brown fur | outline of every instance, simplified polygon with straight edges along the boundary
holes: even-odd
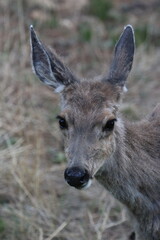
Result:
[[[79,84],[74,89],[74,86],[64,91],[63,100],[68,111],[66,117],[69,123],[74,122],[72,132],[67,139],[66,150],[69,161],[69,165],[85,165],[91,174],[96,176],[97,180],[119,200],[126,205],[138,221],[140,225],[136,231],[141,232],[140,239],[148,240],[152,239],[156,240],[160,239],[160,134],[160,110],[159,105],[155,108],[153,112],[148,118],[136,123],[131,123],[120,118],[117,109],[117,95],[118,89],[109,84],[105,86],[98,82],[90,82]],[[91,132],[90,128],[95,125],[101,124],[105,118],[115,118],[116,116],[117,120],[114,132],[100,141],[96,133]]]
[[[147,118],[137,123],[131,123],[121,118],[119,111],[119,106],[125,82],[132,65],[134,50],[134,34],[131,26],[127,26],[121,36],[116,46],[113,60],[108,76],[100,80],[82,81],[78,80],[64,64],[39,41],[32,27],[31,28],[32,59],[34,71],[41,81],[54,88],[61,94],[61,111],[60,115],[67,124],[67,127],[63,129],[63,133],[65,141],[65,150],[68,161],[68,168],[78,167],[85,170],[91,178],[96,177],[97,180],[120,201],[127,206],[131,216],[131,220],[135,222],[136,235],[132,232],[130,239],[145,240],[160,240],[160,103]],[[104,130],[104,127],[108,121],[116,119],[115,124],[113,129]]]

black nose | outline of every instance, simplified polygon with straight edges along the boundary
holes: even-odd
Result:
[[[71,168],[67,168],[64,173],[64,177],[67,182],[69,185],[79,189],[84,187],[88,183],[89,179],[89,175],[88,171],[82,168],[78,167],[73,167]]]

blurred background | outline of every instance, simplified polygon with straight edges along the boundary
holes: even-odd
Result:
[[[29,25],[33,24],[40,39],[56,51],[64,60],[70,68],[83,78],[91,78],[101,74],[108,70],[115,44],[125,25],[132,24],[135,30],[136,40],[136,52],[132,71],[127,84],[129,90],[125,96],[121,109],[125,117],[133,121],[140,119],[150,112],[160,99],[160,66],[160,0],[150,0],[146,1],[124,0],[11,0],[0,0],[0,7],[0,239],[7,240],[117,240],[124,240],[131,230],[126,221],[126,215],[124,207],[119,203],[95,181],[87,191],[78,191],[69,187],[65,182],[63,177],[66,161],[63,151],[63,143],[55,118],[59,110],[58,96],[50,89],[42,85],[32,72],[30,58]]]

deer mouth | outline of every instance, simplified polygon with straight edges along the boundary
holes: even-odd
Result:
[[[90,187],[92,183],[92,179],[89,179],[87,183],[83,185],[81,189],[86,189]]]
[[[80,186],[73,186],[69,184],[70,186],[74,187],[79,190],[84,190],[90,187],[92,183],[92,179],[89,179],[88,182]]]

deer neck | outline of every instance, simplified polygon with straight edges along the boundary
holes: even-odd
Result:
[[[147,128],[147,124],[145,125],[145,123],[136,125],[121,121],[121,127],[118,128],[116,134],[117,135],[116,142],[116,149],[110,159],[106,159],[105,163],[99,170],[96,175],[96,179],[110,192],[120,201],[126,205],[127,205],[130,210],[137,215],[137,209],[141,207],[145,209],[145,207],[151,211],[153,210],[152,205],[149,199],[154,199],[154,195],[151,196],[152,192],[152,186],[148,184],[149,178],[151,178],[153,174],[151,171],[150,166],[146,161],[151,158],[146,151],[144,146],[148,140],[147,133],[143,134],[145,127]],[[149,142],[148,148],[150,144]]]

